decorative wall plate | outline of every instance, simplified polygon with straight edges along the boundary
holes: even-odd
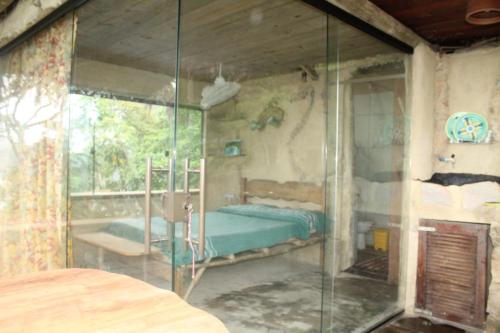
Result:
[[[463,142],[480,143],[485,141],[488,136],[488,130],[489,128],[487,120],[481,115],[472,113],[459,112],[461,113],[456,113],[450,116],[446,124],[446,133],[451,142]]]
[[[445,126],[445,130],[450,142],[457,142],[455,138],[454,133],[455,124],[456,120],[466,114],[465,112],[459,112],[451,115],[448,119]]]

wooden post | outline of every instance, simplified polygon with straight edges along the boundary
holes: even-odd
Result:
[[[183,298],[185,291],[185,273],[186,271],[185,266],[179,266],[175,268],[175,279],[173,289],[176,294]]]

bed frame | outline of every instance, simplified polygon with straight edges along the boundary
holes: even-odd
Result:
[[[194,278],[188,275],[191,271],[192,265],[182,265],[175,268],[175,272],[173,284],[176,293],[186,299],[200,280],[207,268],[230,265],[250,260],[284,254],[319,243],[323,240],[323,234],[317,233],[312,235],[308,240],[302,240],[294,238],[280,244],[270,247],[255,249],[223,257],[209,258],[202,262],[195,264],[196,274]],[[240,204],[246,204],[252,198],[290,201],[295,202],[316,204],[323,210],[325,206],[325,189],[324,184],[318,185],[313,183],[299,182],[294,181],[281,183],[271,180],[256,179],[252,180],[245,178],[241,178],[240,185]],[[321,257],[323,257],[323,253],[321,248]]]
[[[325,189],[324,184],[320,185],[317,185],[313,183],[289,181],[289,182],[280,183],[272,180],[263,180],[259,179],[251,180],[247,180],[247,178],[241,178],[240,185],[240,203],[244,204],[247,203],[248,199],[253,197],[276,200],[295,201],[306,203],[311,203],[319,205],[323,210],[325,206]]]

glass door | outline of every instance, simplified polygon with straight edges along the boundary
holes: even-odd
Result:
[[[177,1],[162,0],[146,1],[127,0],[118,2],[103,0],[91,0],[76,11],[77,23],[74,35],[74,49],[71,89],[69,131],[69,182],[68,195],[71,203],[69,250],[69,266],[102,269],[132,276],[164,288],[171,288],[171,265],[170,258],[171,244],[162,211],[162,195],[168,186],[174,186],[169,160],[173,158],[174,147],[177,37]],[[199,131],[201,124],[199,119],[187,128],[193,132]],[[195,119],[199,113],[186,108],[186,114]]]
[[[408,65],[405,54],[365,33],[330,16],[328,24],[328,110],[327,137],[328,147],[327,186],[328,190],[327,213],[330,224],[326,237],[325,254],[325,283],[323,287],[323,328],[325,332],[367,332],[403,309],[402,302],[405,288],[399,276],[402,269],[400,241],[403,235],[406,218],[403,202],[406,176],[406,151],[408,144],[409,117],[406,112],[406,74]]]

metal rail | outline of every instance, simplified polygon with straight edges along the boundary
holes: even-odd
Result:
[[[199,216],[199,231],[198,240],[193,241],[194,244],[198,245],[198,255],[202,258],[204,257],[205,247],[205,236],[206,232],[205,223],[205,159],[200,160],[200,169],[190,169],[190,160],[185,158],[184,163],[184,193],[190,193],[189,183],[190,175],[194,173],[200,175],[199,184],[199,194],[200,198],[199,209],[200,209]],[[188,245],[187,232],[187,226],[185,223],[183,231],[183,238],[185,241],[183,246],[186,250]]]
[[[153,172],[152,163],[152,158],[148,157],[146,160],[146,164],[145,187],[145,215],[144,238],[144,253],[148,255],[151,253],[151,202],[152,180],[152,170]]]
[[[200,208],[199,219],[199,255],[204,259],[205,247],[205,190],[205,184],[206,161],[204,158],[200,160],[200,205],[199,210]]]
[[[152,158],[148,157],[146,160],[145,187],[145,191],[144,224],[144,253],[147,255],[151,254],[151,243],[157,243],[162,241],[169,240],[162,238],[163,239],[152,240],[151,231],[152,205],[151,201],[152,189],[152,180],[153,172],[164,172],[170,174],[170,170],[172,170],[172,161],[173,160],[169,159],[169,164],[168,168],[153,168]],[[170,183],[170,176],[169,181]]]

